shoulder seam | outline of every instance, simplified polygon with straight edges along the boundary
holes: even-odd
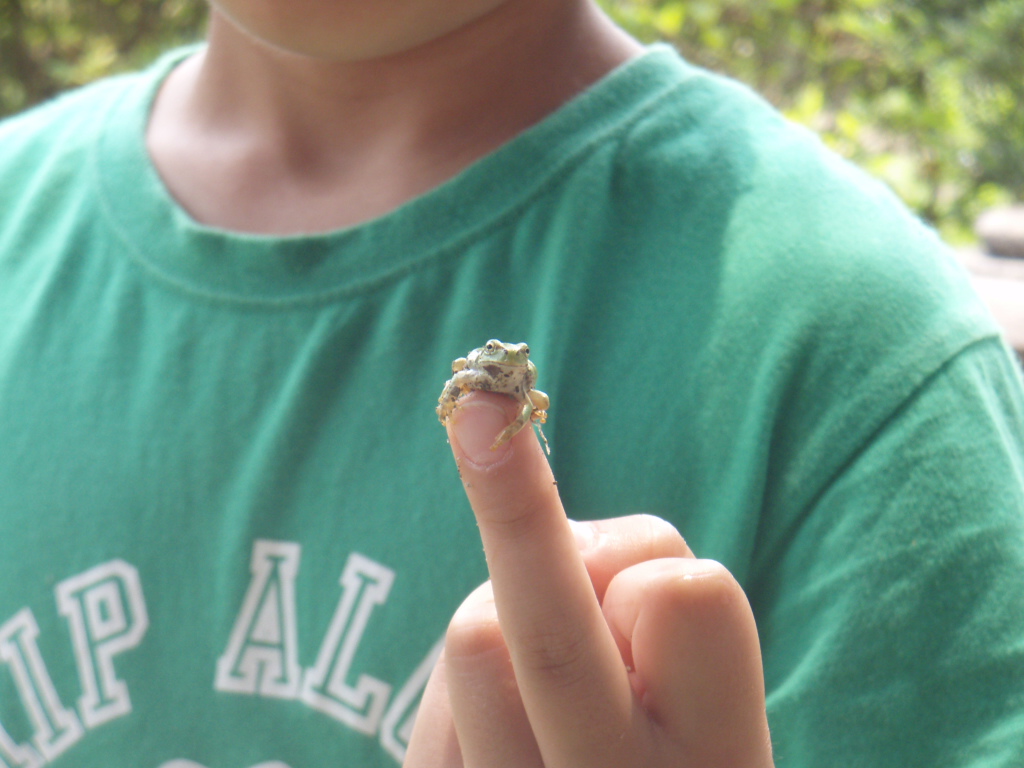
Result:
[[[808,518],[821,499],[835,483],[897,418],[948,369],[972,350],[990,346],[1004,354],[1009,354],[1000,333],[996,330],[981,332],[957,345],[928,370],[920,375],[918,379],[903,396],[894,401],[889,409],[885,411],[877,418],[873,427],[866,431],[856,444],[822,481],[812,495],[808,497],[800,510],[789,520],[785,530],[779,533],[776,544],[792,539],[794,533]],[[762,514],[755,539],[760,541],[767,518]],[[757,559],[770,563],[775,558],[774,554],[761,553]]]

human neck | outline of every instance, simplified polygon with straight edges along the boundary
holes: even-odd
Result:
[[[446,36],[404,52],[375,59],[348,62],[316,60],[286,53],[252,38],[214,11],[207,51],[174,71],[157,97],[147,137],[150,154],[173,195],[199,222],[241,231],[281,234],[333,230],[372,219],[435,187],[553,111],[639,50],[639,46],[618,30],[587,1],[553,3],[548,0],[509,0],[486,16]]]

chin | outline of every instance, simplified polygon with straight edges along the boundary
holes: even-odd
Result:
[[[290,0],[214,0],[211,4],[215,10],[210,25],[220,23],[217,17],[263,44],[292,55],[328,61],[346,62],[364,61],[398,55],[428,44],[473,23],[508,0],[403,0],[368,3],[363,0]]]

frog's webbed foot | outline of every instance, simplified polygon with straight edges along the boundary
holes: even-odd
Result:
[[[526,392],[531,401],[534,408],[533,420],[546,421],[546,412],[550,405],[550,399],[547,393],[534,389]]]
[[[547,409],[550,405],[550,399],[548,395],[538,390],[529,390],[528,395],[534,407],[532,412],[531,417],[542,440],[547,454],[551,453],[549,444],[541,426],[547,420]]]

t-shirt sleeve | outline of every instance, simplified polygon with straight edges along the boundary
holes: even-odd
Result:
[[[1024,750],[1024,417],[1019,368],[998,338],[985,338],[968,345],[932,375],[898,406],[795,520],[754,596],[764,652],[769,713],[778,766],[958,766],[980,768],[1019,766]]]

